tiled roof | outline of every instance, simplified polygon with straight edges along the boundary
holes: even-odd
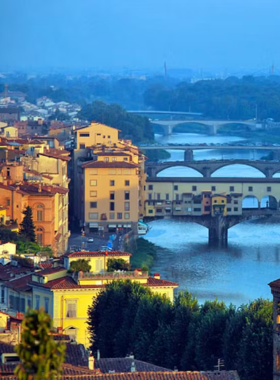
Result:
[[[33,267],[29,267],[19,266],[21,267],[11,265],[11,263],[9,263],[5,265],[0,264],[0,281],[8,281],[20,275],[29,274],[35,271]]]
[[[119,161],[111,162],[95,161],[91,161],[81,165],[82,168],[137,168],[138,166],[138,165],[126,162],[117,162]]]
[[[70,161],[71,159],[71,157],[63,155],[64,154],[53,153],[49,152],[45,152],[43,153],[39,153],[39,155],[45,156],[47,157],[54,158],[66,161]]]
[[[272,288],[272,287],[276,288],[280,288],[280,279],[278,279],[274,281],[269,283],[268,285]]]
[[[132,361],[134,362],[137,372],[151,372],[168,371],[172,371],[172,370],[157,366],[153,364],[128,357],[126,358],[102,358],[95,361],[95,368],[100,369],[102,373],[109,373],[109,371],[114,371],[120,373],[131,372]]]
[[[51,274],[66,270],[66,268],[62,267],[57,267],[55,268],[48,268],[36,273],[36,275],[41,277]]]
[[[58,193],[60,194],[64,194],[68,193],[69,189],[59,186],[47,185],[43,185],[35,183],[30,183],[24,182],[23,184],[19,185],[19,190],[24,193],[27,194],[37,195],[46,196],[51,196]],[[40,190],[41,187],[41,192]]]
[[[149,277],[148,280],[147,285],[149,286],[156,287],[160,286],[167,287],[178,287],[179,285],[179,284],[174,282],[165,280],[159,279],[153,277]]]
[[[113,256],[111,257],[120,256],[131,256],[131,254],[126,252],[118,251],[94,251],[90,252],[81,251],[77,252],[74,252],[65,254],[65,256],[73,258],[74,257],[100,257],[109,256],[107,257]]]
[[[70,364],[72,364],[76,366],[81,366],[88,367],[88,353],[84,346],[85,345],[73,343],[67,343],[66,346],[66,362]]]
[[[43,269],[52,268],[53,266],[53,262],[42,262],[38,264],[38,267]]]
[[[54,178],[50,176],[51,175],[41,173],[37,171],[24,168],[23,170],[25,173],[32,174],[37,176],[41,176],[45,178],[52,179]]]
[[[132,155],[126,154],[128,153],[120,152],[109,151],[107,152],[101,152],[96,154],[99,156],[126,156],[130,157]]]
[[[17,279],[13,279],[8,282],[5,283],[5,286],[14,290],[18,291],[22,291],[24,292],[29,291],[32,289],[29,283],[32,279],[32,274],[28,274],[30,275],[26,275]]]

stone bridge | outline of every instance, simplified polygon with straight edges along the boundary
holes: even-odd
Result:
[[[185,120],[151,120],[150,122],[153,124],[159,125],[162,127],[164,135],[171,135],[175,127],[181,124],[193,123],[203,125],[208,127],[209,133],[211,135],[216,135],[218,129],[225,125],[230,124],[241,124],[252,130],[256,129],[256,121],[248,120],[208,120],[189,119]]]
[[[275,173],[280,172],[280,162],[265,161],[255,160],[214,160],[212,161],[206,160],[202,161],[169,161],[158,163],[146,161],[145,168],[147,173],[149,177],[156,177],[158,173],[166,169],[178,166],[181,166],[191,168],[197,171],[205,177],[210,177],[217,170],[226,166],[238,164],[246,165],[254,168],[258,170],[268,178],[272,178]]]

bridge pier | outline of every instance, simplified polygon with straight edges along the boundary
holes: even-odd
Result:
[[[167,136],[172,135],[173,127],[174,126],[170,125],[165,126],[161,125],[163,129],[164,133],[164,136]]]
[[[210,167],[204,167],[202,170],[203,177],[211,177],[211,171]]]
[[[271,167],[267,167],[266,169],[265,167],[265,174],[266,178],[272,178],[274,173],[273,169]]]
[[[272,153],[272,159],[275,160],[280,161],[280,151],[278,150],[274,150]]]
[[[193,151],[192,149],[188,149],[184,151],[184,161],[193,161]]]
[[[229,228],[226,217],[222,215],[216,215],[218,216],[211,217],[210,224],[208,228],[209,233],[208,238],[209,236],[209,243],[221,243],[226,244],[228,241],[228,228]]]
[[[217,126],[215,125],[209,125],[209,134],[212,135],[216,135],[217,133]]]

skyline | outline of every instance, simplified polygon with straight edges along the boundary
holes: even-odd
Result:
[[[280,64],[280,54],[275,48],[280,35],[277,16],[280,6],[275,0],[258,1],[248,0],[244,6],[241,0],[227,0],[227,5],[221,0],[191,0],[186,5],[184,0],[169,1],[149,0],[136,0],[130,3],[126,0],[121,0],[117,3],[113,0],[107,0],[100,4],[95,0],[62,0],[58,3],[53,0],[46,2],[39,0],[12,0],[8,2],[0,1],[0,38],[1,54],[0,67],[8,69],[32,69],[37,68],[45,70],[57,69],[76,70],[140,70],[163,71],[164,61],[169,69],[190,69],[198,72],[202,70],[218,73],[258,70],[275,66],[276,71]]]

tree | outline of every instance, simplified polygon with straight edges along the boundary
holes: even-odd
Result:
[[[35,231],[35,227],[33,221],[33,217],[32,210],[30,206],[27,206],[25,210],[22,213],[25,215],[21,224],[20,223],[21,228],[20,230],[20,234],[26,237],[29,241],[34,242],[36,241]]]
[[[116,270],[122,270],[127,271],[131,270],[131,265],[123,259],[109,259],[107,263],[107,270],[108,272],[112,272]]]
[[[15,372],[19,380],[51,380],[58,379],[62,371],[62,365],[65,359],[65,345],[60,342],[56,342],[50,332],[52,328],[52,318],[42,309],[40,310],[29,310],[25,316],[22,325],[22,329],[21,342],[15,349],[21,361],[21,363],[16,367]]]
[[[74,272],[78,272],[81,271],[86,272],[90,272],[91,270],[91,265],[89,264],[89,260],[81,259],[80,259],[76,261],[72,261],[70,265],[70,270]]]

